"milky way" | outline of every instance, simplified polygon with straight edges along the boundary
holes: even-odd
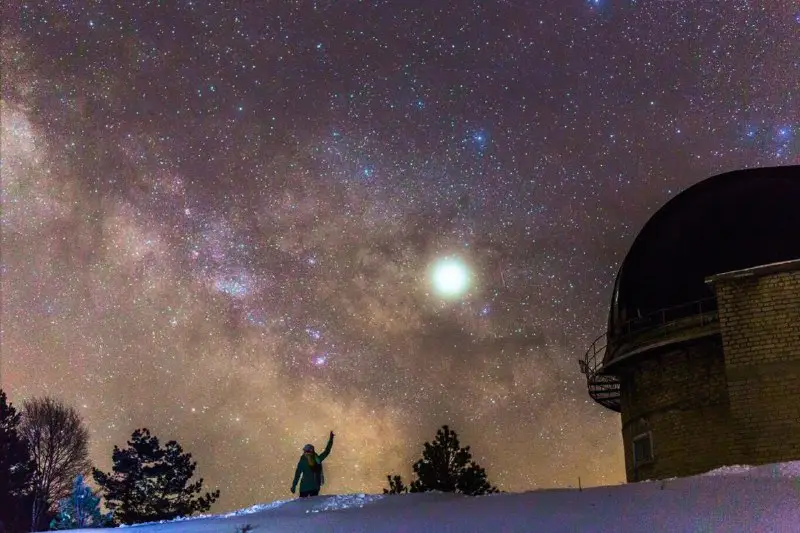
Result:
[[[14,402],[48,393],[79,407],[92,433],[92,460],[109,469],[111,449],[138,427],[148,427],[162,439],[176,439],[193,454],[209,487],[222,489],[217,511],[286,497],[300,448],[308,441],[322,446],[329,429],[339,434],[326,468],[327,492],[380,491],[389,472],[405,473],[441,423],[453,425],[495,482],[506,491],[624,480],[619,417],[590,401],[576,361],[603,328],[615,271],[640,226],[668,198],[709,175],[742,167],[793,163],[800,160],[800,6],[795,0],[717,2],[693,1],[314,1],[248,2],[239,10],[216,2],[10,2],[2,6],[2,384]],[[454,256],[470,269],[466,294],[444,300],[430,283],[430,264]]]

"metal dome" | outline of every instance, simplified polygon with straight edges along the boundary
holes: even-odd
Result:
[[[800,258],[800,166],[779,167],[748,169],[721,174],[707,179],[689,188],[669,201],[647,222],[633,243],[618,272],[613,293],[608,325],[608,343],[625,332],[626,324],[669,308],[679,309],[687,304],[709,298],[709,305],[715,305],[712,292],[704,279],[715,274],[771,263]],[[697,311],[685,306],[687,315]]]

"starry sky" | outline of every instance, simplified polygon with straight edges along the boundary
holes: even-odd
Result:
[[[800,162],[800,4],[797,0],[673,1],[597,0],[400,1],[358,0],[49,2],[10,0],[2,8],[2,322],[0,383],[14,402],[45,393],[58,396],[80,409],[91,431],[93,461],[108,470],[113,444],[122,445],[136,427],[148,427],[163,440],[176,439],[193,454],[209,487],[222,489],[217,511],[286,497],[302,444],[324,445],[329,429],[338,437],[326,466],[327,492],[380,491],[389,472],[406,473],[441,423],[454,427],[496,484],[510,490],[616,483],[625,479],[619,417],[590,401],[577,361],[604,326],[614,275],[634,237],[651,213],[679,191],[715,173],[746,167]],[[431,265],[444,257],[469,269],[468,291],[447,299],[433,290]]]

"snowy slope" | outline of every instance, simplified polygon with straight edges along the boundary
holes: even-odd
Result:
[[[289,533],[330,532],[369,533],[402,532],[643,532],[648,533],[759,532],[800,533],[800,462],[754,467],[729,467],[696,477],[579,490],[575,489],[545,490],[519,494],[503,494],[472,498],[448,494],[413,494],[397,496],[369,495],[322,496],[304,500],[281,501],[252,507],[229,514],[194,518],[166,523],[134,526],[123,528],[131,533],[235,533],[244,525],[250,524],[254,533],[284,532]]]

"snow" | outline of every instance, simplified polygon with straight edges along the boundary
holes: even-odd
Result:
[[[712,532],[736,532],[785,533],[800,532],[800,461],[791,463],[757,466],[728,466],[694,477],[583,489],[554,489],[515,494],[499,494],[473,498],[451,494],[433,493],[386,496],[357,494],[321,496],[315,498],[280,501],[254,506],[231,513],[188,518],[170,522],[124,527],[132,533],[236,533],[249,524],[253,533],[278,533],[337,532],[359,533],[418,532],[548,532],[645,532],[649,533]]]

